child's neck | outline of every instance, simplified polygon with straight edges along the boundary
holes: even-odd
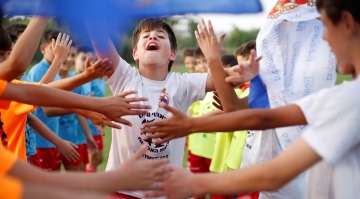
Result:
[[[164,81],[166,78],[168,73],[168,69],[164,67],[160,67],[144,66],[139,66],[139,69],[140,75],[148,79],[158,81]]]

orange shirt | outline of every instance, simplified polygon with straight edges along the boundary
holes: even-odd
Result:
[[[3,130],[7,136],[7,144],[6,148],[14,154],[20,159],[26,162],[27,158],[26,157],[25,132],[26,122],[28,113],[34,111],[36,108],[36,106],[27,104],[20,103],[15,101],[12,101],[8,110],[1,110],[1,121],[3,121]],[[15,80],[11,83],[25,83],[27,82],[22,82]]]
[[[14,179],[7,176],[6,175],[9,171],[14,165],[16,161],[17,160],[15,156],[6,150],[0,144],[0,194],[0,198],[12,199],[16,199],[21,198],[23,192],[23,188],[21,183],[17,180]]]
[[[7,109],[9,106],[11,101],[6,100],[2,100],[1,97],[1,96],[3,93],[6,87],[8,82],[0,79],[0,109]]]

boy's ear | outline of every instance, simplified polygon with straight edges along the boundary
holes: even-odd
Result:
[[[40,50],[42,54],[45,54],[45,50],[46,46],[43,44],[40,45]]]
[[[171,51],[170,60],[173,61],[175,60],[177,53],[175,50],[173,51]]]
[[[342,20],[346,29],[346,32],[349,36],[355,34],[356,32],[357,27],[357,23],[353,16],[352,15],[352,14],[346,11],[342,13]]]
[[[139,60],[137,59],[139,59],[137,54],[137,50],[135,50],[137,49],[133,50],[133,54],[132,52],[134,60],[137,61]]]

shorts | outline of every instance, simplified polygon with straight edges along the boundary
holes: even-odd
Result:
[[[244,199],[242,198],[246,199],[244,198],[249,199],[258,199],[259,197],[259,192],[255,192],[253,193],[239,194],[237,195],[237,199]]]
[[[93,135],[95,141],[97,145],[99,150],[103,150],[103,140],[101,135]]]
[[[59,153],[57,148],[38,148],[36,149],[37,153],[35,155],[31,155],[30,158],[30,164],[31,164],[40,168],[47,171],[59,171],[61,166],[63,156]]]
[[[85,165],[89,162],[88,157],[87,148],[87,144],[79,144],[81,145],[76,145],[79,147],[75,150],[80,154],[80,158],[79,159],[75,161],[71,161],[64,157],[63,158],[62,160],[64,165],[71,166],[76,166]]]
[[[198,156],[193,154],[189,151],[188,150],[188,154],[189,170],[193,173],[201,173],[210,172],[209,168],[210,168],[211,163],[211,159],[206,158]]]

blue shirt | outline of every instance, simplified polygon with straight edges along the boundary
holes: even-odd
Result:
[[[106,84],[103,79],[99,78],[94,80],[91,83],[91,92],[94,93],[94,97],[103,97],[105,96]],[[87,119],[88,124],[92,135],[99,135],[100,133],[90,119]]]
[[[77,126],[79,125],[78,122],[77,117],[75,113],[74,113],[63,116],[60,116],[59,123],[59,135],[61,138],[71,142],[75,144],[79,144],[79,140],[77,134]],[[81,95],[83,95],[82,87],[77,87],[71,92]],[[72,72],[69,76],[70,77],[72,76]]]
[[[33,67],[29,72],[27,78],[28,82],[40,82],[40,81],[50,67],[50,63],[48,63],[44,58],[42,61],[35,65]],[[49,127],[49,129],[57,135],[58,135],[59,127],[59,117],[47,117],[40,106],[34,112],[33,114],[41,120],[45,125]],[[35,131],[31,130],[29,134],[35,134],[36,140],[36,148],[55,148],[55,145],[54,145],[50,142],[35,132]],[[60,78],[58,74],[57,73],[53,81],[60,80]]]
[[[251,108],[266,108],[266,109],[270,108],[270,106],[267,91],[266,87],[259,75],[258,75],[250,81],[250,92],[248,98],[248,103]]]

